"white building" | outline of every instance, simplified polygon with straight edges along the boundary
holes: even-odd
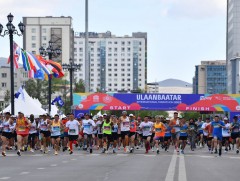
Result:
[[[73,56],[73,43],[74,35],[72,27],[72,18],[70,17],[63,17],[65,16],[57,17],[47,16],[45,17],[23,17],[23,22],[26,26],[26,30],[24,31],[23,48],[24,49],[31,52],[35,54],[41,54],[39,53],[39,49],[42,45],[46,49],[49,45],[49,41],[53,41],[53,48],[58,48],[62,49],[62,55],[56,59],[53,60],[58,60],[63,63],[69,63],[69,59]]]
[[[130,36],[118,37],[111,34],[111,32],[107,32],[105,33],[89,33],[89,54],[88,54],[90,62],[90,91],[93,92],[98,90],[103,91],[134,90],[140,89],[145,90],[147,75],[147,33],[134,33]],[[78,81],[80,79],[85,80],[85,33],[75,33],[74,42],[74,63],[81,64],[81,71],[73,73],[75,77]]]
[[[238,0],[227,0],[227,83],[228,93],[239,93],[240,88],[239,85],[239,70],[240,50],[240,25],[239,27],[240,21],[240,1]]]

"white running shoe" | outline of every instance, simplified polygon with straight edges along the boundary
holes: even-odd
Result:
[[[34,153],[34,150],[32,149],[30,149],[30,152]]]

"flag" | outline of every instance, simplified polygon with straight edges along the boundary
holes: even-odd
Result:
[[[14,96],[17,100],[19,97],[20,95],[21,97],[21,98],[24,102],[25,100],[25,98],[22,86],[21,86],[17,92],[17,93],[14,94]]]
[[[56,101],[61,108],[64,104],[63,99],[62,101],[61,96],[56,97],[54,100],[53,100],[51,104],[54,105],[55,103]]]
[[[13,62],[16,69],[20,68],[19,67],[19,62],[18,62],[21,55],[21,50],[17,43],[13,42]],[[9,56],[7,64],[8,63],[9,65],[10,61],[10,56]]]

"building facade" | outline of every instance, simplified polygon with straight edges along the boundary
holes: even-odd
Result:
[[[238,93],[240,92],[239,81],[239,70],[240,50],[240,1],[238,0],[227,0],[227,46],[227,67],[228,93]]]
[[[208,94],[227,93],[227,78],[226,61],[221,60],[217,60],[215,61],[203,61],[202,60],[201,65],[196,65],[195,68],[195,76],[193,79],[193,93],[198,94],[203,94],[207,93]]]
[[[129,91],[132,90],[139,90],[137,89],[145,90],[147,81],[147,33],[133,33],[132,36],[117,37],[117,36],[111,34],[111,32],[101,33],[89,33],[89,37],[88,58],[90,62],[90,92],[100,91],[107,92],[123,90]],[[80,79],[85,80],[85,33],[75,33],[74,42],[74,63],[81,64],[81,70],[74,73],[74,78],[78,80]]]
[[[63,17],[65,16],[57,17],[48,16],[46,17],[23,17],[23,23],[25,24],[26,28],[24,32],[23,41],[23,49],[24,49],[35,54],[41,54],[39,53],[39,49],[42,45],[45,49],[49,46],[49,41],[53,41],[53,48],[59,48],[62,50],[62,54],[56,59],[53,60],[58,61],[61,63],[69,63],[69,59],[74,56],[73,55],[73,47],[74,33],[72,27],[72,18],[70,17]]]

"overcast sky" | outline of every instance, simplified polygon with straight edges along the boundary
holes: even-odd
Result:
[[[134,32],[142,31],[148,33],[148,82],[159,81],[170,78],[177,78],[191,83],[194,75],[195,65],[199,64],[203,60],[225,60],[226,54],[226,0],[89,0],[89,31],[102,32],[110,31],[117,36],[130,35]],[[74,31],[79,31],[81,32],[85,30],[84,21],[85,0],[23,0],[19,1],[13,0],[0,0],[0,23],[4,25],[8,22],[6,16],[11,12],[15,17],[13,22],[16,27],[23,16],[71,16],[73,19],[73,25]],[[0,38],[0,57],[8,57],[9,53],[9,42],[8,37]],[[15,37],[16,42],[22,46],[22,38]]]

